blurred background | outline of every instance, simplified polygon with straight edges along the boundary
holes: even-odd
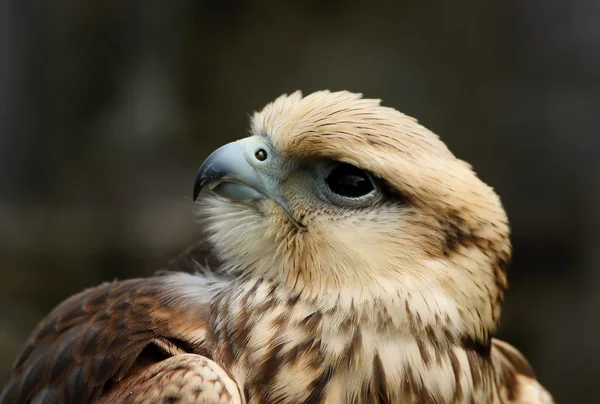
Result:
[[[597,128],[600,109],[600,1],[533,0],[440,2],[406,1],[387,2],[323,1],[286,2],[270,1],[109,1],[73,0],[35,1],[1,0],[0,19],[0,385],[30,330],[54,305],[75,292],[107,280],[148,275],[163,266],[169,258],[199,238],[200,230],[194,219],[191,195],[195,172],[205,157],[219,145],[247,135],[248,115],[284,92],[346,89],[373,97],[414,117],[441,136],[457,156],[472,163],[479,175],[501,195],[513,227],[514,257],[500,335],[516,345],[528,356],[541,380],[561,403],[595,403],[600,360],[598,343],[600,295],[600,135]]]

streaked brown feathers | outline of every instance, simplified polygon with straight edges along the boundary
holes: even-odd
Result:
[[[71,297],[56,307],[34,332],[15,363],[14,370],[2,394],[0,402],[5,403],[47,402],[66,403],[82,403],[94,401],[108,392],[130,373],[171,356],[187,352],[202,353],[202,342],[189,337],[206,327],[203,318],[206,308],[201,306],[187,308],[185,313],[179,312],[174,307],[166,305],[160,289],[164,288],[159,277],[108,283],[85,291]]]
[[[99,404],[123,403],[134,404],[159,403],[182,404],[186,403],[239,404],[243,403],[238,387],[228,374],[214,362],[201,355],[193,354],[180,354],[152,364],[141,371],[135,372],[121,382],[99,400]]]

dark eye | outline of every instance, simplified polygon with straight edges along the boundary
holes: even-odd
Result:
[[[358,198],[366,195],[370,193],[374,190],[374,186],[369,175],[365,171],[346,163],[341,163],[331,170],[325,179],[326,184],[333,193],[344,197],[353,198]]]

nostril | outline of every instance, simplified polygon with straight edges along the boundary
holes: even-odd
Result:
[[[259,149],[255,152],[255,157],[260,161],[265,161],[267,158],[267,153],[263,148]]]

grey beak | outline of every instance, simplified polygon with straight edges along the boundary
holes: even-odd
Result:
[[[260,179],[254,167],[249,164],[243,150],[241,141],[235,141],[221,147],[212,153],[204,162],[198,171],[194,185],[193,196],[194,202],[204,187],[208,187],[212,191],[220,195],[233,200],[242,200],[252,198],[258,198],[262,194],[269,195],[268,191]]]
[[[279,189],[280,181],[276,173],[281,170],[281,163],[275,156],[270,156],[271,152],[263,140],[256,136],[252,136],[222,146],[210,155],[201,166],[196,177],[193,193],[193,198],[195,202],[203,188],[207,187],[216,194],[234,201],[247,201],[266,197],[272,199],[280,205],[292,222],[300,229],[304,229],[304,226],[296,222],[285,199],[280,194]],[[262,151],[262,154],[257,154],[257,151]]]

